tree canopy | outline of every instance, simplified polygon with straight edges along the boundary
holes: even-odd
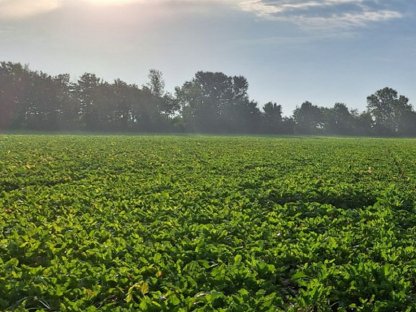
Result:
[[[52,76],[43,72],[33,71],[19,63],[0,62],[0,130],[28,130],[57,131],[61,130],[156,132],[240,133],[273,134],[342,135],[404,136],[416,136],[416,114],[408,98],[388,87],[379,90],[367,97],[367,109],[362,112],[349,109],[345,103],[335,103],[333,107],[322,107],[307,101],[295,109],[292,116],[283,116],[283,106],[272,101],[261,105],[250,98],[248,93],[249,85],[247,79],[242,76],[229,76],[221,72],[197,72],[192,79],[175,88],[174,95],[165,91],[165,83],[162,72],[150,69],[147,82],[141,87],[135,84],[129,84],[119,79],[112,82],[105,81],[92,73],[85,73],[74,82],[68,74]]]

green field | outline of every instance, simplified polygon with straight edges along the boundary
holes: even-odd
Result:
[[[278,311],[416,311],[416,140],[394,139],[302,138],[115,136],[49,136],[1,135],[0,140],[0,310],[35,311]]]

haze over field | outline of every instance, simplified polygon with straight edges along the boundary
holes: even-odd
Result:
[[[306,100],[322,106],[330,106],[339,101],[361,110],[365,109],[367,95],[380,88],[390,86],[412,99],[416,98],[416,91],[411,86],[416,65],[413,61],[416,55],[415,16],[416,2],[400,0],[322,0],[318,1],[260,0],[151,0],[75,0],[0,0],[0,60],[28,63],[33,68],[54,74],[68,72],[76,79],[86,71],[93,72],[107,80],[118,78],[140,84],[145,83],[149,68],[159,68],[165,75],[168,91],[190,79],[197,70],[221,71],[231,75],[245,75],[250,83],[249,95],[263,104],[271,100],[282,104],[287,115]]]
[[[0,311],[414,311],[416,306],[416,95],[414,74],[416,69],[416,0],[4,0],[0,0]]]

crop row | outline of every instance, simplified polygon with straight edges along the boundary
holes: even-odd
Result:
[[[278,311],[411,311],[416,308],[416,224],[415,209],[416,163],[412,157],[416,151],[415,140],[299,138],[116,136],[31,136],[4,135],[0,137],[0,310],[91,311]]]

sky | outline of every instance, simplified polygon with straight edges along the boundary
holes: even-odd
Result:
[[[221,71],[228,75],[243,75],[248,79],[250,97],[259,102],[260,107],[269,100],[281,104],[286,115],[290,115],[295,108],[307,100],[317,105],[328,107],[339,101],[345,103],[350,107],[361,111],[365,109],[367,96],[384,87],[391,87],[409,98],[416,108],[415,76],[416,72],[416,1],[412,0],[35,0],[0,0],[0,61],[10,61],[28,64],[32,70],[41,70],[50,74],[70,73],[74,81],[85,72],[91,72],[108,81],[118,78],[130,83],[145,85],[149,69],[157,69],[163,72],[168,92],[174,92],[174,87],[192,79],[196,71]]]

